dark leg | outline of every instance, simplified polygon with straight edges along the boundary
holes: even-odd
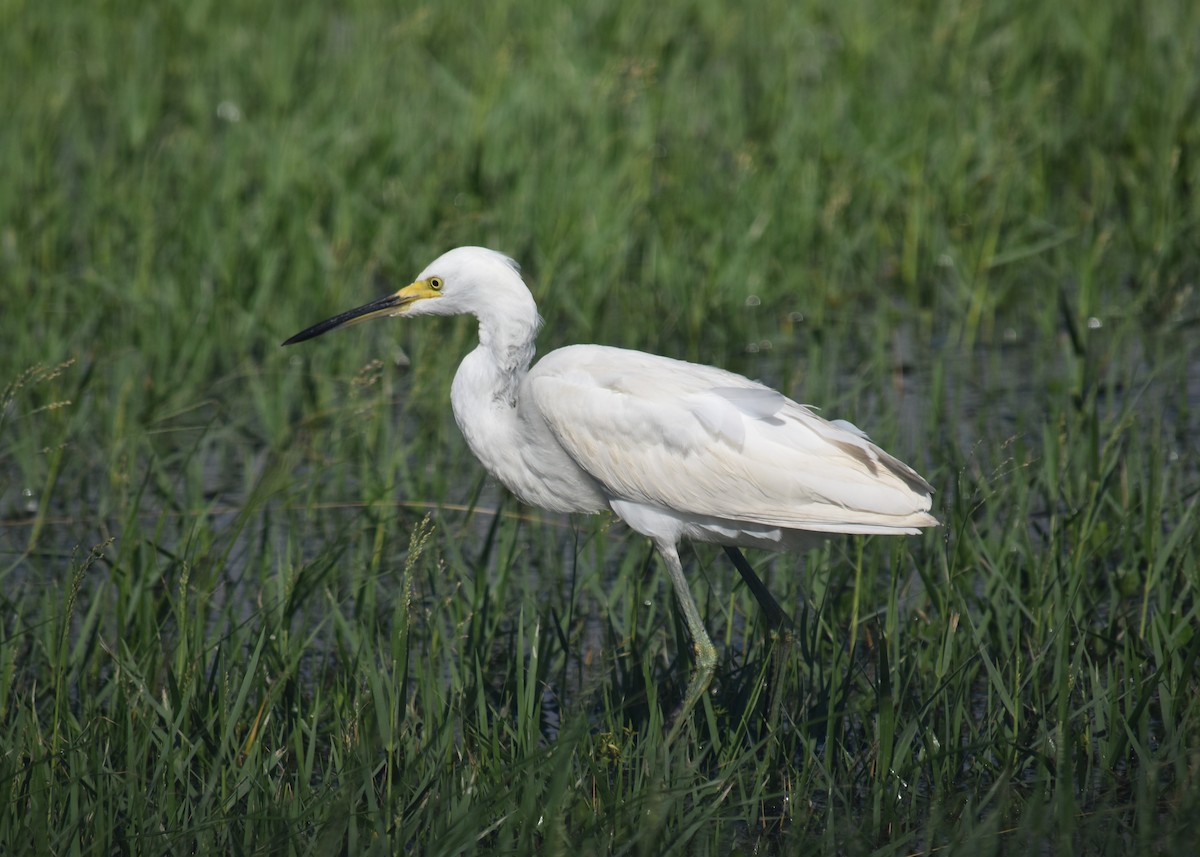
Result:
[[[762,608],[769,626],[767,637],[769,643],[782,643],[782,645],[771,645],[773,668],[771,678],[768,682],[768,723],[773,730],[780,721],[782,698],[778,691],[781,686],[783,671],[788,652],[791,648],[792,636],[795,627],[793,621],[779,605],[738,548],[733,546],[724,546],[725,551]]]
[[[769,625],[772,631],[777,631],[783,628],[791,629],[794,625],[791,619],[781,607],[755,572],[740,550],[734,546],[724,546],[724,550],[739,572],[747,585],[765,613]]]

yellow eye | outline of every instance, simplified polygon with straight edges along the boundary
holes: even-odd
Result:
[[[435,291],[441,291],[443,286],[443,280],[438,277],[433,277],[429,279],[428,284],[431,289]]]

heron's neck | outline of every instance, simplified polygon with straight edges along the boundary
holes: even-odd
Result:
[[[515,406],[518,385],[528,370],[535,351],[535,338],[542,321],[530,295],[527,302],[518,302],[479,316],[479,349],[472,355],[475,369],[493,377],[487,379],[493,398],[510,406]]]
[[[480,317],[480,345],[462,359],[451,388],[451,402],[456,421],[471,450],[490,473],[515,491],[523,476],[517,464],[521,443],[521,428],[518,413],[518,396],[521,382],[527,373],[534,351],[534,337],[537,326],[535,313],[533,322],[519,325],[510,320],[498,323],[486,317]]]
[[[451,387],[451,403],[456,420],[471,450],[487,470],[511,488],[520,482],[521,474],[513,455],[521,447],[521,428],[518,413],[518,395],[521,383],[528,371],[534,352],[534,342],[540,321],[533,298],[521,283],[519,288],[509,288],[500,293],[489,293],[492,300],[484,302],[476,311],[479,324],[479,345],[462,360]]]

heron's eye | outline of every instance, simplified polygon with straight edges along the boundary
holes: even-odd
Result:
[[[428,284],[431,289],[435,291],[441,291],[443,286],[443,280],[438,277],[433,277],[429,279]]]

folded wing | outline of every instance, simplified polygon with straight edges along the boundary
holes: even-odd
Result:
[[[681,512],[800,530],[882,532],[937,525],[929,511],[933,489],[916,472],[878,447],[852,425],[827,421],[776,391],[724,370],[637,352],[599,346],[573,346],[550,353],[526,377],[520,398],[523,419],[542,421],[567,453],[617,499],[649,504]]]

